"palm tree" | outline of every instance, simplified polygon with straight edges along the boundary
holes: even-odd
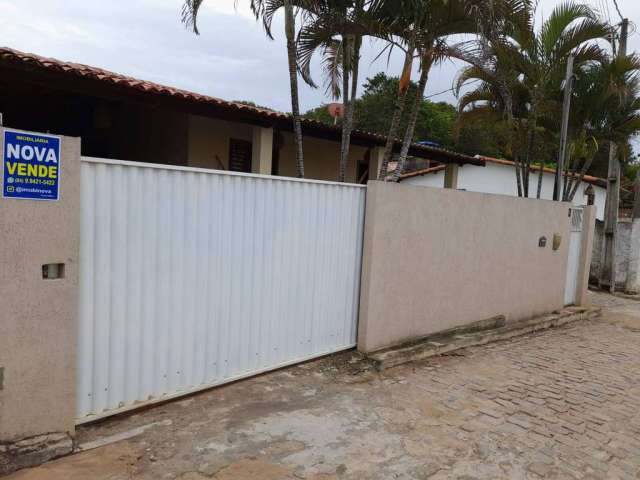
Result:
[[[397,6],[398,10],[404,13],[397,22],[387,22],[388,30],[387,35],[390,48],[399,47],[404,53],[404,60],[399,83],[397,97],[385,144],[382,164],[379,171],[378,180],[386,180],[388,176],[388,165],[392,159],[394,146],[397,140],[397,133],[405,107],[407,94],[411,80],[412,71],[418,39],[417,30],[415,23],[416,14],[423,6],[420,1],[412,0],[400,0]],[[397,181],[401,172],[396,166],[394,180]],[[389,14],[393,17],[393,11]]]
[[[290,88],[291,94],[292,114],[294,137],[296,149],[295,161],[298,178],[304,178],[304,167],[303,138],[300,114],[297,63],[297,55],[295,33],[296,28],[294,6],[295,0],[250,0],[250,6],[257,19],[262,18],[266,33],[272,40],[271,25],[274,14],[280,8],[284,8],[285,28]],[[205,0],[185,0],[182,11],[182,22],[196,34],[199,34],[197,19],[200,8]],[[296,2],[302,4],[306,2]]]
[[[411,2],[413,9],[411,28],[403,34],[407,44],[418,53],[420,64],[420,77],[407,128],[405,132],[396,170],[391,179],[397,181],[402,174],[410,146],[413,140],[420,104],[423,99],[431,67],[442,60],[453,57],[460,57],[465,52],[468,42],[451,45],[450,39],[463,34],[476,34],[486,38],[491,38],[509,29],[513,23],[528,25],[530,21],[530,0],[423,0]],[[395,136],[395,132],[390,132],[390,137]]]
[[[314,7],[309,7],[307,12],[313,19],[307,22],[300,32],[298,42],[300,69],[305,80],[311,86],[316,86],[310,71],[310,65],[313,54],[318,51],[322,52],[327,89],[335,99],[343,97],[345,113],[342,125],[343,129],[339,179],[343,180],[348,156],[351,131],[353,127],[354,106],[359,80],[358,76],[360,56],[359,51],[364,37],[371,37],[382,40],[387,43],[380,56],[386,51],[398,47],[405,51],[405,63],[401,79],[397,105],[391,124],[393,135],[389,135],[386,147],[385,161],[380,171],[383,176],[385,174],[395,141],[395,134],[400,121],[406,92],[409,85],[414,49],[403,45],[398,33],[405,33],[410,24],[410,16],[404,14],[416,8],[417,0],[317,0]]]
[[[409,44],[405,51],[405,57],[399,83],[398,92],[393,114],[387,135],[383,157],[383,161],[379,173],[378,180],[385,180],[387,177],[389,163],[393,155],[393,148],[395,144],[397,133],[405,106],[406,100],[406,95],[411,82],[411,75],[414,58],[414,49],[413,44]]]
[[[459,106],[462,121],[471,114],[471,119],[477,116],[474,111],[496,110],[500,113],[512,132],[510,149],[515,165],[518,196],[529,196],[530,175],[534,153],[541,150],[538,140],[556,141],[556,136],[550,133],[559,130],[557,121],[561,104],[560,86],[564,76],[568,54],[574,54],[576,68],[606,59],[606,52],[597,44],[598,40],[607,39],[611,32],[610,27],[598,19],[595,11],[585,5],[568,1],[557,6],[538,31],[534,31],[534,26],[523,28],[524,23],[516,23],[513,29],[480,44],[476,52],[459,56],[470,64],[462,70],[456,83],[457,91],[470,82],[480,82],[477,87],[460,98]],[[544,162],[540,162],[536,197],[540,198]]]
[[[574,133],[569,150],[570,154],[565,171],[564,180],[565,184],[563,201],[572,201],[585,174],[589,169],[600,147],[613,143],[622,146],[620,153],[624,158],[629,151],[629,137],[640,133],[640,58],[634,55],[609,58],[598,64],[589,64],[578,71],[571,117],[571,126]]]
[[[323,58],[323,63],[328,93],[335,99],[342,97],[345,109],[342,124],[342,138],[338,180],[344,182],[350,146],[350,139],[354,121],[354,106],[359,80],[360,50],[364,36],[377,36],[381,28],[381,12],[389,0],[318,0],[306,4],[307,21],[300,31],[298,38],[298,48],[299,66],[303,78],[311,87],[317,87],[311,73],[311,59],[316,52],[321,51]]]

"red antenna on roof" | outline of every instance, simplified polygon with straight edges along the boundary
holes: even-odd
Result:
[[[334,119],[334,126],[337,122],[337,119],[343,117],[344,115],[344,105],[341,103],[332,103],[327,106],[327,109],[329,113]]]

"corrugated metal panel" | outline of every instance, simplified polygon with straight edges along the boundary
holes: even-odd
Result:
[[[361,186],[92,159],[84,159],[81,171],[81,213],[79,367],[77,417],[82,421],[185,393],[354,346],[356,337],[365,194]]]

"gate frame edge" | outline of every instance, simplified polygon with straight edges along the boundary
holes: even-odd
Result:
[[[595,223],[597,211],[595,205],[586,205],[583,210],[581,245],[581,251],[579,261],[578,273],[576,289],[576,306],[587,307],[591,304],[588,297],[589,277],[595,231]]]

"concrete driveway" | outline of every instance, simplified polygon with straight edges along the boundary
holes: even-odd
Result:
[[[368,369],[355,353],[349,352],[233,384],[123,418],[118,418],[80,429],[78,437],[80,444],[108,438],[130,438],[6,477],[11,480],[230,479],[475,479],[564,478],[640,479],[640,302],[594,294],[595,303],[606,305],[603,317],[400,367],[379,374]]]

